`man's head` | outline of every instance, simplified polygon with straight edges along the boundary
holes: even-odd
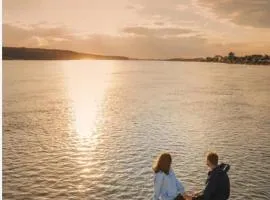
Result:
[[[212,152],[208,154],[207,157],[207,166],[212,170],[217,167],[218,163],[218,155],[216,153],[212,153]]]

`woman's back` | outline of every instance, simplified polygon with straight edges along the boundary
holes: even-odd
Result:
[[[171,168],[168,174],[166,174],[163,172],[162,171],[155,173],[154,178],[154,200],[173,200],[180,194],[184,194],[184,188],[180,181],[176,178],[174,171]]]

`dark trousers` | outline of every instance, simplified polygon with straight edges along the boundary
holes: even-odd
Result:
[[[177,194],[179,195],[174,199],[177,200],[185,200],[183,196],[181,194]]]
[[[204,198],[204,196],[202,194],[195,197],[192,197],[192,200],[203,200]]]

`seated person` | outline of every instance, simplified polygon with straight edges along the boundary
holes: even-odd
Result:
[[[229,199],[230,193],[230,182],[227,173],[231,167],[227,164],[222,164],[218,165],[218,155],[214,153],[209,153],[207,157],[207,166],[211,169],[208,173],[208,177],[206,182],[206,186],[204,190],[203,191],[192,196],[187,196],[186,199],[189,200],[225,200]]]
[[[154,195],[153,200],[184,200],[184,188],[181,182],[177,179],[173,170],[171,167],[172,159],[170,154],[166,153],[162,154],[161,154],[157,161],[156,165],[153,167],[154,175]]]

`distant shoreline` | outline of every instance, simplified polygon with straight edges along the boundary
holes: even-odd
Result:
[[[231,51],[228,56],[223,57],[218,55],[213,57],[199,58],[182,58],[160,59],[145,59],[131,58],[123,56],[111,56],[94,54],[82,53],[67,50],[51,49],[34,48],[16,47],[2,47],[2,60],[42,60],[46,61],[61,60],[117,60],[143,61],[169,61],[176,62],[174,61],[195,62],[208,62],[230,64],[237,64],[260,65],[270,65],[270,56],[266,55],[252,55],[241,57],[236,57]]]

